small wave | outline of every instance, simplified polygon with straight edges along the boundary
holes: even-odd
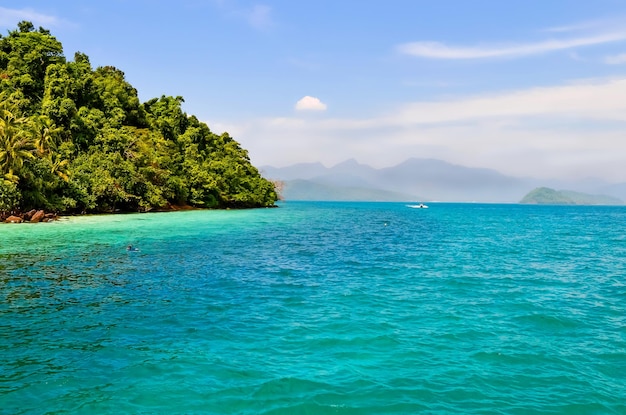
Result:
[[[574,329],[580,327],[581,323],[578,320],[563,316],[557,316],[541,313],[537,314],[531,314],[517,317],[516,320],[521,323],[534,325],[539,328],[548,329]]]
[[[308,395],[314,390],[326,390],[331,389],[331,386],[326,384],[309,380],[288,377],[284,377],[266,382],[257,387],[252,396],[257,399],[274,399],[277,397],[286,396],[295,397]]]

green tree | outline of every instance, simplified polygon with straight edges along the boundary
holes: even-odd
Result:
[[[92,69],[88,56],[78,51],[70,63],[62,56],[62,45],[45,29],[36,30],[31,22],[19,22],[17,30],[11,31],[7,37],[0,36],[0,175],[3,187],[0,191],[1,206],[39,207],[64,212],[146,211],[179,204],[216,208],[227,207],[243,208],[273,205],[277,198],[274,185],[263,178],[250,162],[247,152],[228,134],[215,135],[207,125],[182,110],[183,97],[162,96],[140,103],[136,89],[126,81],[124,73],[111,65]]]
[[[35,157],[33,153],[34,147],[31,137],[28,133],[28,119],[25,117],[16,117],[12,112],[5,108],[0,108],[0,170],[6,179],[15,183],[19,182],[21,170],[26,160],[31,159]]]
[[[0,179],[0,213],[5,212],[10,212],[18,208],[21,199],[21,195],[15,183],[6,180]]]
[[[8,36],[0,38],[0,77],[2,90],[20,90],[27,101],[30,108],[35,108],[43,96],[45,75],[48,66],[54,63],[64,62],[62,46],[46,29],[35,30],[31,22],[20,22],[17,30],[9,32]]]
[[[188,119],[187,114],[182,111],[181,105],[185,100],[180,96],[175,97],[167,96],[162,96],[159,99],[155,98],[144,103],[143,107],[147,115],[147,119],[151,127],[161,132],[161,133],[166,140],[176,141],[177,137],[186,131],[188,124]]]
[[[122,125],[141,126],[145,124],[143,111],[138,98],[136,89],[126,82],[124,72],[112,66],[104,66],[96,69],[93,75],[93,90],[95,95],[99,101],[95,106],[103,111],[109,122],[109,125],[113,127],[121,127]]]
[[[34,143],[37,153],[40,157],[46,156],[50,156],[57,146],[60,135],[62,131],[62,128],[56,126],[50,118],[44,115],[36,116],[31,124],[31,134],[34,139]]]

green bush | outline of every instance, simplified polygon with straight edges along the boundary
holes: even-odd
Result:
[[[16,185],[12,182],[0,179],[0,212],[9,212],[18,209],[21,199],[21,195]]]

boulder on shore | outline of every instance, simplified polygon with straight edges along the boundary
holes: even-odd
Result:
[[[43,210],[39,210],[31,217],[30,222],[33,223],[37,223],[41,221],[44,217],[45,213]]]
[[[33,209],[23,214],[23,217],[24,221],[30,221],[33,216],[38,211],[35,209]]]
[[[50,212],[47,213],[43,210],[36,210],[34,209],[24,213],[14,212],[0,212],[0,223],[31,223],[52,222],[58,219],[58,214]]]

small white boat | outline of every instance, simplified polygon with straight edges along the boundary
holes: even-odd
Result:
[[[428,206],[422,203],[415,205],[407,205],[408,207],[413,208],[428,208]]]

